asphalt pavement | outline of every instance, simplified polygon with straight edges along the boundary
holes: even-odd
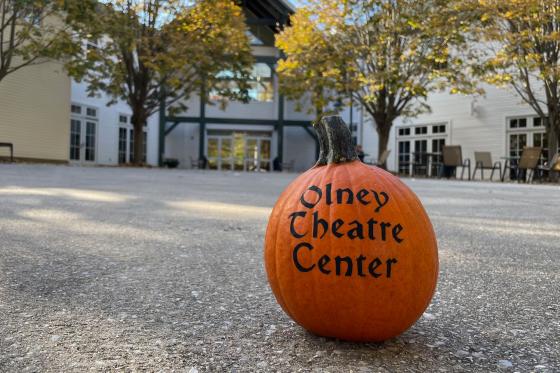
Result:
[[[168,372],[297,372],[460,372],[465,371],[560,372],[560,186],[404,179],[425,204],[437,234],[440,259],[440,277],[435,297],[423,317],[401,337],[382,343],[356,344],[313,336],[290,320],[277,304],[267,282],[263,264],[263,242],[268,216],[280,192],[298,175],[173,170],[0,164],[0,372],[162,371]]]

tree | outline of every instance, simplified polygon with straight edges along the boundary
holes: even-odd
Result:
[[[25,67],[42,63],[54,59],[58,60],[75,55],[80,52],[80,46],[73,38],[71,24],[83,18],[91,4],[90,2],[77,0],[0,0],[0,82],[9,75]]]
[[[478,51],[482,76],[487,82],[499,86],[510,85],[529,106],[541,117],[541,121],[546,125],[549,162],[558,149],[560,138],[560,0],[512,0],[508,1],[490,0],[464,2],[467,9],[478,12],[479,22],[475,24],[474,31],[485,44],[483,48],[478,45]]]
[[[314,107],[323,110],[332,102],[354,100],[360,104],[375,121],[379,140],[379,157],[387,147],[390,131],[395,120],[399,117],[413,117],[430,109],[425,100],[429,92],[452,86],[451,93],[471,93],[476,91],[476,82],[470,79],[469,57],[462,46],[468,42],[469,35],[463,32],[468,29],[467,14],[462,13],[453,0],[428,0],[424,1],[408,0],[311,0],[291,18],[291,26],[283,30],[277,39],[277,46],[287,55],[279,64],[278,70],[281,80],[281,88],[287,97],[294,99],[308,98]]]
[[[247,94],[246,81],[249,77],[252,57],[242,10],[230,0],[199,0],[195,1],[169,0],[113,0],[101,5],[96,13],[80,31],[83,36],[99,40],[98,47],[89,50],[84,58],[74,60],[69,71],[78,79],[87,82],[90,96],[103,91],[112,98],[111,104],[123,99],[130,107],[132,112],[131,122],[134,128],[134,164],[142,164],[143,140],[143,128],[150,116],[159,110],[161,99],[170,111],[186,110],[184,102],[192,93],[199,92],[204,99],[210,90],[217,90],[225,97],[245,99]]]

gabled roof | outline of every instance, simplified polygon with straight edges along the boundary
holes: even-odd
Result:
[[[290,14],[291,16],[294,12],[294,8],[288,1],[284,0],[242,0],[242,6],[246,8],[258,18],[264,22],[268,19],[269,25],[273,23],[283,25],[288,23]]]

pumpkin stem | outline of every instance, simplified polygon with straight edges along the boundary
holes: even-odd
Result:
[[[321,120],[313,123],[314,128],[317,134],[319,145],[319,153],[318,160],[316,166],[326,165],[328,162],[329,147],[328,138],[326,131],[323,124],[322,125]]]
[[[319,159],[316,166],[321,166],[326,164],[350,162],[358,159],[354,143],[353,144],[351,132],[340,116],[327,116],[322,118],[320,122],[314,125],[319,139],[320,150]]]

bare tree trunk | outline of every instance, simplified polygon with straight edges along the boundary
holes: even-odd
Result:
[[[144,127],[146,123],[147,118],[144,112],[143,108],[134,108],[132,117],[131,121],[133,125],[134,133],[134,141],[133,158],[132,163],[136,165],[142,165],[144,162],[143,156],[144,154]]]
[[[558,153],[558,145],[560,141],[560,113],[554,112],[549,114],[549,124],[547,128],[548,152],[548,163],[551,167],[555,166],[551,163],[554,155]],[[550,171],[549,179],[554,182],[558,181],[559,176],[557,172]]]
[[[387,149],[389,140],[389,136],[392,125],[392,121],[378,122],[376,120],[377,128],[377,132],[379,137],[378,150],[378,162],[380,161],[383,154]],[[384,169],[387,169],[387,163],[385,159],[382,164],[378,164],[378,166]]]

